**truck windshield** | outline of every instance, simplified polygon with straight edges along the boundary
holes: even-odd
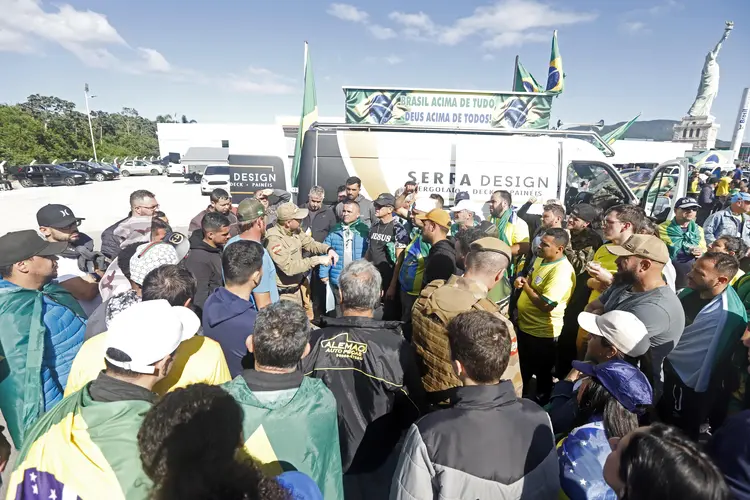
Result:
[[[229,175],[229,166],[207,166],[204,175]]]
[[[601,165],[593,163],[583,163],[575,162],[569,166],[567,174],[567,184],[565,204],[569,206],[579,203],[588,203],[597,207],[603,211],[615,205],[629,202],[628,198],[621,188],[615,181],[610,172]]]

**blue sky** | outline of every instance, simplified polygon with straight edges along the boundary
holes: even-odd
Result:
[[[749,86],[750,1],[744,0],[631,0],[626,1],[574,0],[396,0],[335,2],[312,0],[75,0],[51,2],[39,0],[0,0],[0,66],[3,70],[0,102],[15,103],[36,92],[72,100],[83,110],[83,83],[88,82],[95,97],[92,108],[113,111],[129,106],[150,117],[165,113],[184,114],[201,122],[270,123],[276,115],[297,115],[301,108],[303,40],[310,42],[321,116],[343,116],[343,85],[501,90],[511,90],[515,54],[540,82],[545,82],[552,30],[557,28],[567,81],[565,91],[553,104],[553,119],[567,122],[624,121],[642,111],[642,119],[678,119],[685,114],[695,96],[704,57],[721,36],[725,20],[735,20],[736,27],[720,53],[721,84],[713,112],[722,126],[719,138],[730,139],[743,87]]]

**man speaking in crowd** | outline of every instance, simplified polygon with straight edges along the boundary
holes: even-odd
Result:
[[[314,241],[311,236],[301,231],[301,222],[308,214],[308,209],[298,208],[294,203],[285,203],[276,208],[277,224],[266,232],[266,247],[276,266],[277,272],[277,284],[281,300],[291,300],[300,304],[305,308],[309,319],[313,319],[313,312],[310,297],[310,288],[309,281],[305,274],[318,265],[335,265],[339,258],[335,251],[327,245]],[[309,252],[313,257],[303,257],[302,250]]]
[[[159,204],[152,192],[145,190],[138,190],[131,193],[129,199],[130,209],[128,216],[104,230],[101,237],[102,241],[101,249],[102,253],[111,259],[116,258],[122,247],[130,243],[149,241],[150,233],[151,219],[159,209]]]

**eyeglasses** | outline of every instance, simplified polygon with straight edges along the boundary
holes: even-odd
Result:
[[[622,222],[618,220],[613,220],[615,221],[605,219],[605,220],[602,221],[602,225],[604,226],[608,226],[618,224],[623,224]]]
[[[135,208],[140,208],[150,210],[158,210],[160,207],[159,203],[151,206],[138,206]]]

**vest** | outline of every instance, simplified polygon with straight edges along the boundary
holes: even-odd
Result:
[[[509,364],[502,378],[513,381],[516,393],[520,396],[523,387],[517,350],[517,338],[512,325],[508,319],[501,314],[499,307],[487,298],[487,292],[474,283],[453,275],[448,281],[436,280],[423,289],[412,310],[413,336],[412,341],[423,366],[422,384],[427,392],[441,391],[462,385],[452,368],[447,331],[447,325],[458,314],[471,311],[488,311],[502,320],[508,328],[512,344]]]

